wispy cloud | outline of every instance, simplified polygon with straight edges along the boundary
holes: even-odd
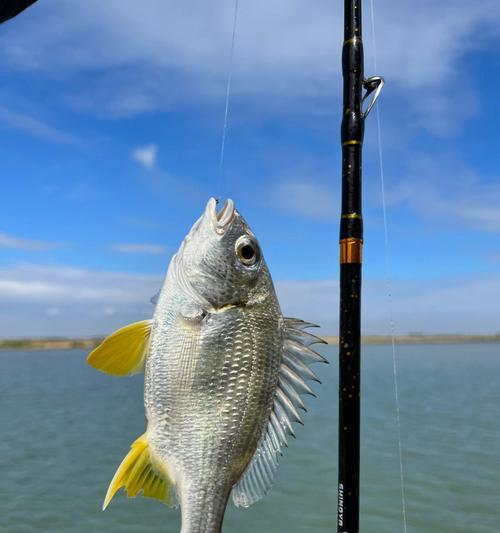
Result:
[[[121,325],[152,316],[153,309],[149,300],[159,289],[163,281],[161,276],[134,275],[117,272],[102,272],[83,269],[26,265],[21,267],[0,269],[0,336],[59,335],[91,335],[108,333]],[[455,333],[493,333],[498,331],[498,301],[500,297],[500,275],[483,276],[479,278],[472,276],[453,279],[436,278],[427,280],[395,280],[392,289],[395,321],[398,334],[413,331]],[[297,280],[276,283],[277,291],[284,314],[318,323],[327,334],[337,332],[338,281],[333,279],[311,281]],[[368,333],[385,333],[389,332],[387,289],[383,279],[365,278],[363,293],[363,332]]]
[[[124,243],[120,244],[115,244],[111,246],[111,250],[115,252],[134,254],[155,254],[162,255],[168,253],[169,249],[163,245],[147,243]]]
[[[137,113],[170,106],[186,100],[222,99],[227,72],[232,23],[232,3],[228,1],[209,3],[199,0],[187,0],[181,3],[150,0],[147,8],[131,0],[91,0],[70,5],[65,0],[56,0],[39,6],[36,12],[8,28],[0,51],[7,64],[38,71],[90,71],[95,75],[84,91],[74,92],[68,99],[111,112]],[[418,115],[427,119],[420,122],[442,132],[450,126],[441,118],[449,115],[453,121],[457,111],[470,113],[469,104],[456,106],[457,101],[450,97],[459,82],[461,103],[473,81],[461,75],[460,59],[487,39],[498,37],[500,10],[497,0],[472,3],[468,0],[421,1],[417,12],[413,0],[392,1],[380,0],[376,5],[378,68]],[[251,95],[271,104],[266,110],[285,100],[308,105],[314,101],[319,109],[330,101],[332,92],[340,93],[340,47],[342,28],[342,10],[327,0],[300,2],[256,0],[245,5],[238,22],[233,88],[235,95]],[[367,67],[371,67],[373,47],[367,46]],[[366,24],[366,41],[371,42],[370,25]],[[394,43],[413,43],[409,46],[395,46]],[[400,24],[410,19],[412,24]]]
[[[17,267],[0,269],[0,300],[12,302],[14,298],[35,301],[42,301],[47,304],[86,302],[97,302],[109,304],[121,302],[138,303],[142,301],[147,302],[150,296],[155,293],[161,280],[158,276],[136,275],[122,273],[93,271],[84,269],[61,267],[47,267],[35,265],[24,265]]]
[[[156,294],[162,282],[162,276],[134,275],[116,272],[101,272],[75,268],[24,265],[17,267],[0,269],[0,337],[67,335],[86,335],[105,334],[122,325],[151,316],[153,308],[150,302],[151,295]]]
[[[391,287],[396,331],[402,334],[414,331],[433,333],[497,333],[500,329],[498,318],[498,301],[500,297],[500,275],[472,276],[452,279],[446,278],[433,278],[425,280],[394,280]],[[338,330],[337,314],[339,293],[337,280],[327,279],[315,281],[292,281],[277,283],[277,291],[285,314],[314,322],[322,326],[327,332],[334,333]],[[390,333],[389,316],[389,303],[386,280],[366,277],[363,283],[363,309],[362,326],[365,334],[386,334]]]
[[[332,220],[338,218],[340,206],[339,201],[331,186],[328,186],[313,180],[302,180],[292,179],[290,180],[282,180],[275,185],[273,193],[273,198],[276,204],[286,211],[310,218],[324,220]]]
[[[500,232],[500,186],[497,179],[490,179],[486,176],[481,177],[472,169],[455,157],[445,155],[438,156],[413,155],[411,159],[409,172],[406,177],[389,191],[388,200],[393,203],[406,203],[423,216],[430,219],[438,219],[444,224],[454,224],[458,223],[463,226],[495,232]]]
[[[57,128],[48,124],[42,120],[26,114],[12,110],[0,105],[0,122],[10,127],[23,132],[29,135],[49,142],[71,145],[82,145],[82,141],[76,137]]]
[[[146,169],[150,170],[154,168],[156,164],[157,157],[158,151],[158,146],[155,144],[151,144],[136,148],[132,153],[132,158]]]
[[[61,244],[43,241],[28,239],[15,236],[3,233],[0,233],[0,248],[7,248],[19,250],[41,252],[61,247]]]

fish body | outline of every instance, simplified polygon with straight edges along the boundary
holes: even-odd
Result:
[[[224,513],[231,491],[236,505],[247,506],[263,496],[272,483],[281,449],[286,443],[286,435],[293,433],[291,421],[301,421],[296,408],[304,408],[299,394],[311,391],[306,381],[315,377],[308,367],[309,362],[325,360],[308,347],[320,339],[304,331],[310,324],[282,317],[271,277],[256,238],[230,200],[218,214],[215,200],[211,199],[200,219],[196,222],[172,260],[151,321],[142,323],[143,340],[133,361],[133,371],[145,367],[145,410],[148,423],[146,433],[136,442],[118,470],[108,492],[106,505],[121,485],[132,495],[142,492],[172,504],[179,503],[182,511],[182,533],[217,533],[221,531]],[[89,362],[99,368],[99,361],[112,359],[104,344],[89,356]]]

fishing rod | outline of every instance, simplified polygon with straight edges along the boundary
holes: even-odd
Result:
[[[362,151],[365,120],[376,101],[384,84],[383,78],[378,76],[364,79],[364,58],[362,38],[362,0],[344,0],[344,37],[342,57],[343,83],[343,111],[341,127],[342,162],[342,204],[340,226],[340,305],[339,328],[339,397],[338,502],[337,533],[359,533],[360,452],[360,408],[361,326],[361,288],[363,233],[362,208]],[[371,94],[371,100],[364,110],[363,105]]]

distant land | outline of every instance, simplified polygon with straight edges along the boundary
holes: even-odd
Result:
[[[500,333],[488,335],[486,334],[417,334],[398,335],[394,337],[397,344],[455,344],[478,343],[489,343],[500,342]],[[391,336],[387,335],[368,335],[362,337],[362,343],[369,345],[378,345],[391,344],[392,340]],[[338,344],[338,336],[324,336],[325,340],[331,344]]]
[[[59,350],[82,349],[90,350],[97,346],[103,339],[102,337],[97,337],[93,338],[44,338],[10,339],[0,339],[0,349],[39,350]],[[496,342],[500,343],[500,333],[492,335],[480,334],[461,335],[459,334],[434,334],[430,335],[418,333],[413,334],[399,335],[395,337],[396,344],[436,344],[491,343]],[[387,335],[368,335],[362,337],[362,343],[369,345],[378,345],[391,344],[391,337]],[[338,343],[338,336],[325,335],[324,338],[330,344],[334,345]]]

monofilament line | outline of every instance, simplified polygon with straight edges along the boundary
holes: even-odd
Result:
[[[222,186],[223,173],[224,167],[225,150],[228,122],[231,90],[233,70],[234,55],[236,38],[236,32],[239,7],[239,0],[235,0],[233,21],[231,45],[226,90],[225,106],[223,126],[222,132],[219,165],[219,170],[218,185],[219,193]]]
[[[396,352],[395,333],[392,291],[390,275],[389,252],[389,243],[386,200],[381,129],[380,113],[378,103],[376,103],[377,140],[378,148],[383,215],[385,260],[385,269],[386,283],[389,305],[389,316],[392,354],[394,389],[394,394],[396,409],[396,419],[398,438],[399,464],[403,523],[404,533],[407,533],[407,521],[403,456],[401,426],[400,406],[398,380],[398,372]],[[374,72],[378,72],[377,65],[377,56],[375,26],[374,0],[370,0],[372,39],[372,44],[374,56]]]

